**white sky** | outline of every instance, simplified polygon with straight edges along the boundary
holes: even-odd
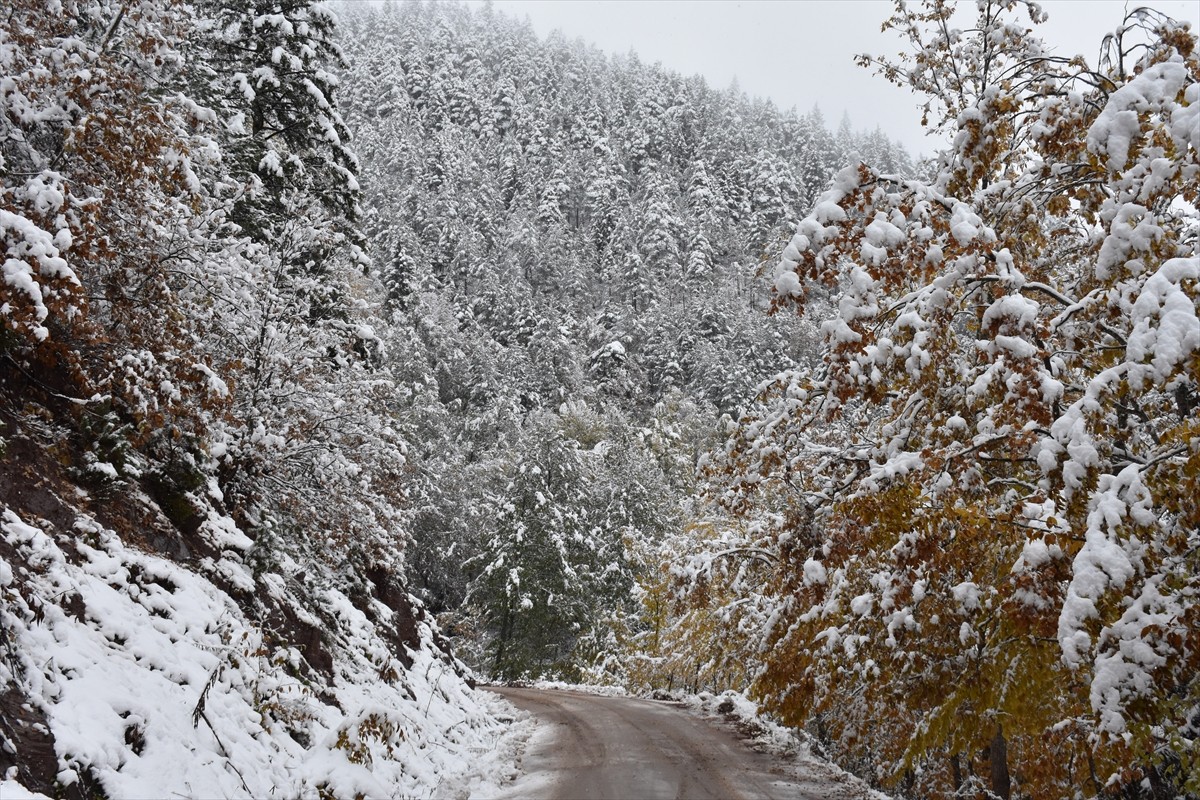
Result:
[[[830,128],[836,128],[846,111],[857,129],[873,129],[877,124],[915,154],[936,150],[936,143],[924,135],[914,96],[853,63],[855,53],[896,54],[903,47],[898,37],[878,30],[893,8],[888,0],[518,0],[493,0],[494,8],[519,18],[527,17],[540,37],[558,28],[570,39],[581,38],[612,54],[635,50],[641,59],[687,75],[701,73],[718,90],[727,87],[736,76],[741,89],[751,96],[768,97],[784,109],[794,106],[804,112],[818,103]],[[1126,8],[1149,4],[1177,19],[1190,21],[1195,31],[1199,5],[1193,0],[1043,0],[1051,20],[1040,30],[1045,41],[1063,55],[1083,54],[1094,64],[1101,39],[1119,24]]]

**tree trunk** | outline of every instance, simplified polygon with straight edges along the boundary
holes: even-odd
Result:
[[[989,746],[989,756],[992,790],[994,794],[1003,800],[1011,800],[1011,781],[1007,763],[1007,743],[1000,725],[997,725],[995,734]]]
[[[959,753],[953,753],[950,758],[950,764],[952,776],[952,784],[956,792],[962,788],[963,779]]]
[[[493,674],[499,677],[501,667],[504,661],[506,646],[511,636],[512,630],[513,603],[511,599],[506,603],[496,652],[493,664]]]

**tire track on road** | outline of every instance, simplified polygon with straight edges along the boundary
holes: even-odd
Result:
[[[743,800],[824,800],[829,794],[813,794],[811,782],[801,787],[781,760],[752,750],[732,733],[690,715],[666,703],[623,697],[606,697],[567,691],[490,687],[495,692],[550,726],[546,734],[534,738],[523,759],[525,776],[507,789],[503,797],[535,800]]]

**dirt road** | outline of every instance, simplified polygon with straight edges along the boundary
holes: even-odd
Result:
[[[650,800],[660,798],[699,800],[749,800],[753,798],[786,798],[790,800],[818,800],[862,798],[866,792],[842,781],[842,777],[816,763],[788,763],[782,758],[755,752],[734,734],[667,703],[619,697],[604,697],[573,692],[496,687],[491,689],[539,719],[543,730],[532,738],[523,759],[524,776],[506,790],[504,798],[559,800]]]

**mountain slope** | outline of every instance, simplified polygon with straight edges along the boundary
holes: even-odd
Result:
[[[549,672],[573,679],[611,663],[638,610],[632,590],[648,554],[668,532],[683,527],[698,459],[778,365],[806,362],[817,333],[788,316],[767,317],[762,266],[851,149],[866,149],[906,170],[907,157],[881,135],[830,134],[817,110],[802,116],[626,56],[613,57],[555,34],[540,41],[527,25],[493,11],[446,3],[343,7],[349,68],[343,75],[346,117],[360,155],[368,248],[385,284],[393,334],[388,349],[404,390],[392,403],[407,439],[423,444],[409,453],[415,591],[457,632],[462,652],[478,669],[508,677]]]
[[[67,2],[18,1],[0,21],[0,224],[4,279],[0,284],[0,649],[0,772],[6,797],[18,785],[53,796],[396,795],[454,786],[498,746],[497,708],[477,695],[428,616],[406,590],[401,474],[406,446],[377,403],[395,384],[380,364],[371,299],[379,290],[364,271],[356,180],[329,68],[339,61],[332,14],[304,0],[277,3]]]

